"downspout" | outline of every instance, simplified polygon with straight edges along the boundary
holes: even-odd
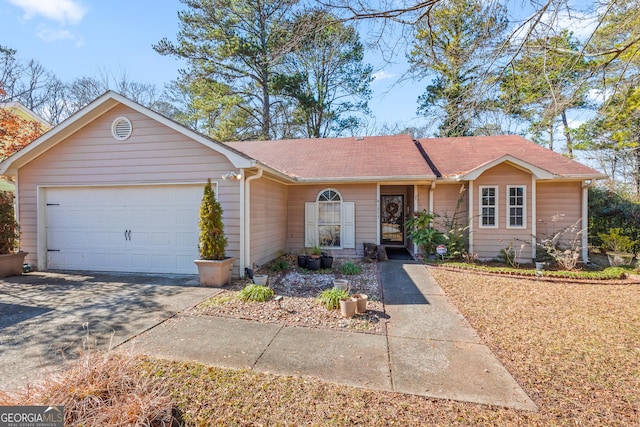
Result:
[[[472,180],[468,182],[469,189],[468,198],[468,234],[469,254],[475,254],[474,241],[474,202],[474,181]]]
[[[536,260],[537,250],[537,183],[536,176],[532,174],[531,196],[532,200],[531,224],[532,242],[532,259]]]
[[[585,264],[589,262],[588,255],[588,190],[597,184],[595,179],[591,179],[588,183],[584,180],[582,187],[583,192],[582,197],[582,259]]]
[[[245,178],[244,205],[244,256],[240,266],[240,277],[243,278],[245,273],[245,267],[251,267],[251,261],[250,228],[251,210],[250,195],[250,181],[261,178],[263,174],[263,169],[258,169],[257,174]]]

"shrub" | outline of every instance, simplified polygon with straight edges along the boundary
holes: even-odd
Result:
[[[0,254],[7,254],[17,250],[19,236],[18,229],[18,225],[15,220],[14,209],[14,193],[7,191],[0,191]]]
[[[424,248],[425,254],[434,254],[436,250],[437,245],[444,242],[444,238],[443,234],[434,228],[432,223],[435,216],[424,210],[423,211],[414,213],[413,217],[406,222],[406,226],[410,239],[416,244]]]
[[[622,228],[611,228],[608,233],[601,233],[597,235],[601,239],[603,248],[606,250],[618,253],[626,253],[631,252],[637,243],[637,242],[632,240],[631,237],[624,235]]]
[[[342,274],[349,275],[356,275],[361,273],[362,271],[361,267],[352,262],[346,262],[340,266],[339,270]]]
[[[270,300],[274,295],[274,291],[267,286],[261,285],[257,285],[252,283],[244,287],[239,293],[239,298],[244,301],[264,302]]]
[[[211,183],[211,179],[208,179],[204,189],[204,193],[199,213],[199,226],[200,230],[199,241],[199,248],[200,258],[204,260],[223,260],[225,257],[225,248],[227,244],[227,240],[224,233],[224,226],[222,220],[223,211],[221,205],[216,199]]]
[[[271,271],[274,272],[285,271],[289,269],[290,268],[289,264],[286,260],[282,259],[281,259],[274,261],[270,268]]]
[[[344,298],[348,298],[349,296],[348,291],[344,290],[333,287],[325,290],[317,297],[316,301],[330,310],[337,309],[339,306],[339,301]]]

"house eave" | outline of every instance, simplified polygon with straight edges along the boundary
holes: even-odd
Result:
[[[346,183],[344,184],[361,183],[374,183],[397,184],[429,184],[436,179],[435,177],[397,176],[355,176],[353,177],[341,177],[333,178],[327,177],[309,178],[297,177],[293,178],[295,183],[306,184],[313,184],[320,183],[335,184]]]

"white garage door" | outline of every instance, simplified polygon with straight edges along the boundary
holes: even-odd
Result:
[[[195,274],[197,270],[193,262],[198,256],[198,213],[204,185],[158,185],[150,186],[60,188],[46,189],[47,252],[49,269]]]

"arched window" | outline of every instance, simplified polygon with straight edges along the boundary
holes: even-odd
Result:
[[[320,247],[341,247],[342,208],[342,199],[339,193],[332,189],[328,189],[319,193],[317,198],[318,216],[318,242]]]

